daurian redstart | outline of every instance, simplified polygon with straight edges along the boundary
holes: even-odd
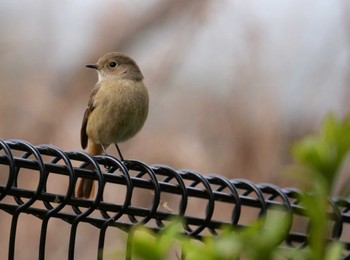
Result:
[[[108,146],[114,143],[118,150],[119,156],[123,159],[119,149],[117,143],[125,141],[133,137],[143,126],[146,120],[148,113],[149,98],[147,90],[143,82],[143,76],[136,62],[129,57],[119,52],[112,52],[105,55],[98,60],[97,64],[85,66],[97,70],[98,76],[98,81],[92,91],[84,115],[81,128],[81,144],[83,149],[87,148],[87,152],[93,156],[105,153]],[[77,196],[87,198],[91,197],[93,193],[93,181],[89,179],[81,179],[77,192]]]

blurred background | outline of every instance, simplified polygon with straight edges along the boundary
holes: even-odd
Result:
[[[24,139],[34,144],[50,143],[65,150],[80,150],[80,126],[90,93],[97,80],[97,73],[84,67],[110,51],[121,51],[136,60],[143,72],[150,97],[149,117],[142,131],[133,139],[121,144],[124,157],[143,161],[148,164],[160,163],[169,165],[175,169],[190,168],[205,174],[216,173],[232,178],[247,178],[255,182],[268,182],[283,186],[296,186],[283,174],[285,166],[291,163],[289,151],[293,141],[316,130],[325,115],[330,112],[343,116],[349,112],[350,55],[350,4],[346,1],[252,1],[154,0],[150,1],[134,0],[102,1],[94,0],[58,1],[35,1],[25,2],[2,0],[0,4],[0,103],[0,139]],[[51,259],[63,259],[67,252],[52,245]],[[83,259],[96,259],[82,243],[77,249]],[[33,259],[21,251],[17,259]],[[38,254],[36,250],[25,250],[26,254]],[[117,156],[115,149],[111,147],[108,153]]]

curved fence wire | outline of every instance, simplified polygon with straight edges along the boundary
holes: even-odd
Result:
[[[49,219],[58,218],[70,224],[70,237],[67,255],[69,259],[74,259],[74,251],[76,243],[77,226],[81,223],[89,223],[99,229],[98,247],[100,252],[104,249],[106,230],[115,227],[126,231],[138,224],[142,224],[154,230],[161,230],[170,217],[183,216],[184,222],[183,233],[199,239],[204,235],[217,235],[221,226],[225,224],[241,227],[249,225],[247,218],[254,220],[264,214],[274,206],[281,207],[293,214],[289,234],[283,244],[292,247],[301,247],[306,245],[308,236],[307,219],[298,199],[299,190],[291,188],[280,188],[271,184],[256,184],[244,179],[231,179],[218,175],[204,175],[192,170],[177,170],[165,165],[147,165],[139,161],[129,160],[122,162],[111,156],[99,156],[93,157],[82,151],[63,151],[51,145],[34,146],[26,141],[18,140],[0,140],[0,210],[12,216],[9,236],[8,259],[14,259],[17,226],[20,214],[30,214],[41,220],[39,251],[39,259],[44,259]],[[341,198],[332,198],[330,202],[329,218],[331,223],[332,231],[329,239],[343,241],[346,249],[345,256],[349,256],[350,244],[348,234],[350,219],[350,205],[348,200]],[[91,199],[83,199],[75,197],[77,182],[80,177],[95,179],[95,196]],[[67,183],[65,192],[54,192],[48,187],[53,176],[65,178]],[[25,177],[30,178],[33,172],[37,175],[34,189],[19,184],[19,179]],[[305,229],[295,228],[295,223],[299,217],[306,218]],[[107,198],[107,191],[120,190],[120,195]],[[93,165],[93,170],[86,165]]]

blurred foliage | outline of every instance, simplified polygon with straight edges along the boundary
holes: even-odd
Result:
[[[307,180],[307,184],[300,196],[300,203],[305,209],[305,214],[309,219],[309,246],[302,249],[289,248],[280,245],[289,233],[291,215],[279,209],[270,209],[267,214],[248,227],[239,229],[235,227],[223,227],[222,232],[218,237],[207,236],[201,241],[194,240],[181,234],[181,220],[175,219],[158,234],[146,228],[137,226],[132,232],[132,256],[138,259],[184,259],[188,260],[201,259],[207,260],[248,259],[341,259],[343,248],[342,243],[335,241],[331,242],[326,239],[329,228],[327,219],[328,199],[337,178],[337,174],[350,148],[350,118],[341,120],[330,114],[324,121],[318,133],[297,142],[292,148],[292,154],[298,164],[296,174]]]
[[[305,209],[306,214],[310,219],[310,226],[309,239],[310,251],[309,259],[340,259],[341,245],[336,242],[330,243],[327,248],[326,238],[328,233],[327,210],[330,206],[327,200],[331,195],[341,167],[345,159],[350,148],[350,119],[348,118],[341,120],[330,114],[325,119],[320,129],[319,133],[305,138],[293,146],[292,151],[294,157],[304,169],[308,173],[302,178],[306,178],[308,184],[307,187],[300,197],[301,204]],[[301,173],[306,172],[300,168]],[[323,258],[327,254],[327,258]],[[334,252],[332,257],[331,252]]]
[[[316,186],[312,187],[318,190],[318,192],[324,191],[328,194],[331,193],[333,187],[338,173],[344,159],[350,147],[350,120],[349,118],[342,120],[338,119],[333,115],[328,115],[325,120],[318,134],[307,137],[293,146],[292,152],[295,159],[308,170],[310,175],[306,177],[311,181],[313,181],[315,177],[318,182],[311,182]],[[317,187],[317,185],[321,185],[323,187]]]

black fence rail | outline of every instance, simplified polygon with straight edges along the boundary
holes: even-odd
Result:
[[[225,224],[243,227],[247,225],[247,215],[253,220],[266,213],[274,206],[283,208],[292,214],[289,234],[284,242],[285,246],[296,247],[306,246],[308,235],[307,219],[298,199],[299,191],[291,188],[282,189],[271,184],[256,184],[244,179],[229,179],[219,175],[202,175],[192,170],[176,170],[164,165],[147,165],[138,161],[120,161],[111,156],[99,156],[93,157],[82,151],[63,151],[51,145],[34,146],[26,141],[18,140],[0,140],[0,212],[5,212],[11,216],[11,223],[9,236],[8,259],[14,259],[17,228],[20,214],[30,214],[41,220],[41,226],[38,259],[44,259],[49,219],[58,218],[70,224],[70,237],[67,258],[74,259],[77,229],[80,223],[89,223],[99,229],[98,250],[98,258],[102,258],[107,228],[115,227],[127,232],[133,226],[142,224],[154,230],[161,230],[170,217],[182,216],[184,220],[183,233],[199,239],[204,235],[217,235],[221,226]],[[350,202],[343,198],[334,198],[330,200],[329,220],[332,225],[329,240],[339,240],[345,243],[345,258],[349,257],[350,245],[348,234],[350,219]],[[96,192],[93,199],[83,199],[75,197],[77,182],[80,177],[95,179]],[[63,193],[49,191],[48,186],[53,175],[67,179],[67,187]],[[34,172],[37,176],[36,188],[26,188],[19,184],[19,178],[31,178]],[[121,190],[119,196],[106,199],[107,190]],[[306,223],[305,228],[301,231],[296,226],[302,217]],[[145,205],[135,200],[137,194],[146,199]],[[94,171],[89,165],[93,165]]]

